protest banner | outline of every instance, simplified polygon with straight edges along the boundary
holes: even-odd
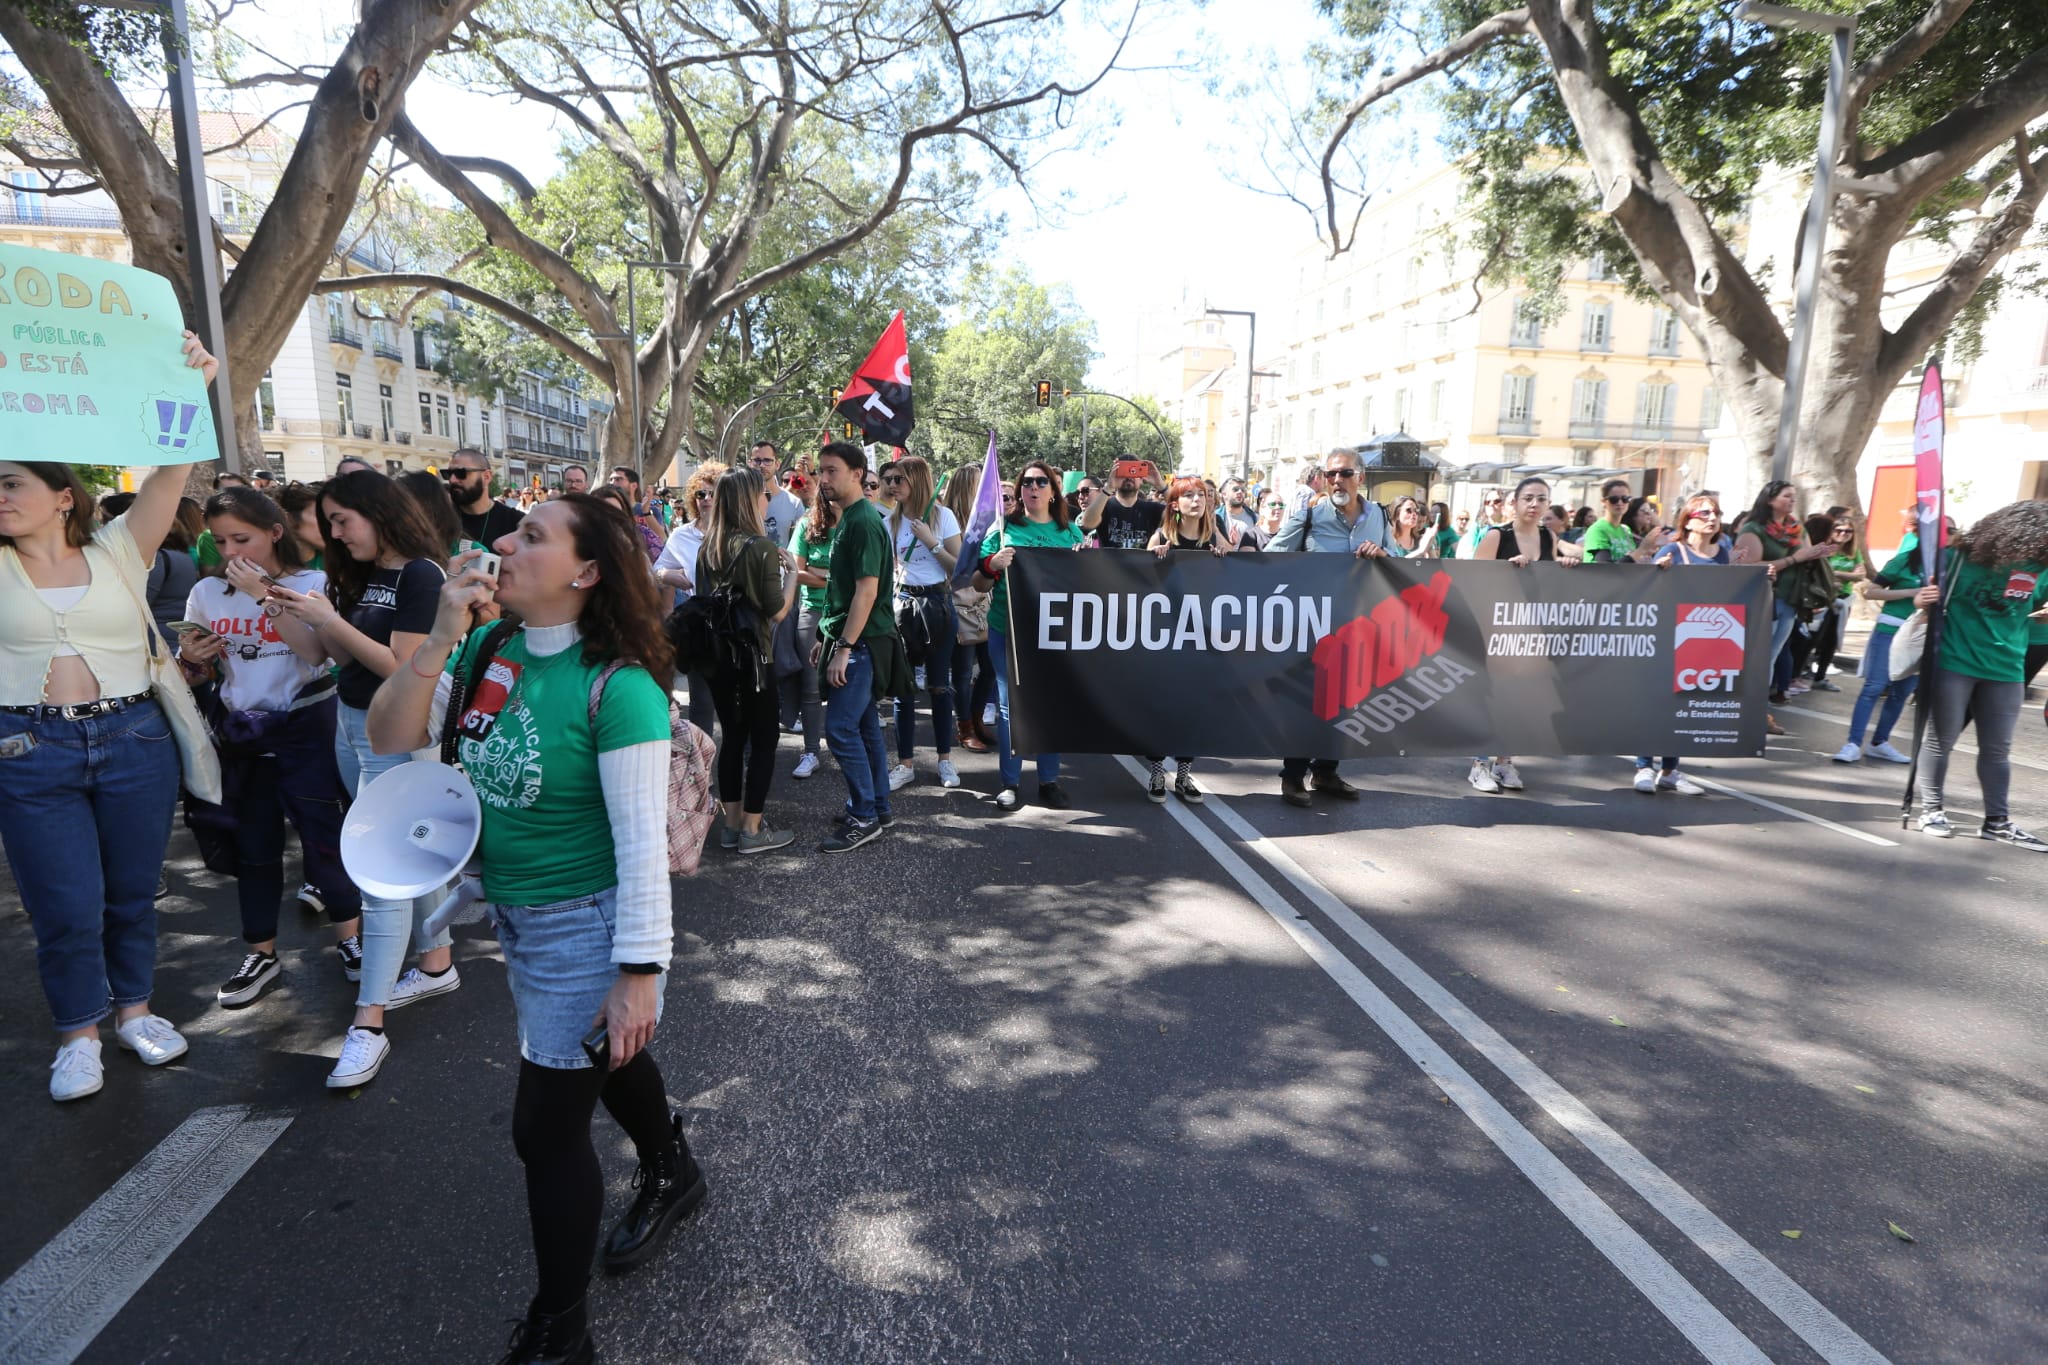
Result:
[[[186,364],[181,351],[182,315],[170,282],[150,271],[97,259],[0,244],[0,443],[14,458],[84,465],[143,466],[192,463],[218,455],[213,418],[202,375]]]
[[[1389,757],[1410,755],[1549,754],[1754,755],[1764,749],[1770,610],[1768,579],[1762,567],[1514,566],[1498,562],[1378,559],[1321,554],[1229,555],[1019,549],[1009,571],[1013,726],[1018,751],[1257,757]]]

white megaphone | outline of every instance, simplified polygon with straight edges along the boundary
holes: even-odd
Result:
[[[415,760],[389,770],[364,787],[350,809],[341,835],[341,857],[349,876],[364,893],[387,899],[409,899],[443,887],[464,870],[477,846],[481,825],[481,807],[472,785],[461,770],[435,761]]]

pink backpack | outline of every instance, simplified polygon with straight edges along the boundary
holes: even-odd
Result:
[[[670,759],[666,808],[668,860],[670,875],[693,876],[699,869],[706,838],[719,810],[714,788],[715,747],[710,737],[692,725],[670,696]],[[594,678],[588,702],[588,717],[594,731],[605,684],[614,673],[630,664],[613,660]]]

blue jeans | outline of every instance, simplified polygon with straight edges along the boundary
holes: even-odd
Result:
[[[151,996],[157,952],[155,897],[180,786],[180,761],[167,718],[153,700],[110,715],[75,721],[0,713],[0,828],[0,836],[37,940],[37,968],[57,1030],[72,1031],[92,1026],[116,1008],[145,1004]]]
[[[1889,676],[1889,653],[1897,633],[1894,629],[1874,628],[1865,647],[1862,686],[1853,708],[1848,735],[1849,742],[1861,747],[1867,725],[1874,709],[1878,715],[1872,743],[1881,744],[1887,742],[1918,682],[1917,674],[1893,682]]]
[[[403,965],[409,938],[421,952],[453,943],[447,928],[428,935],[423,922],[443,898],[440,890],[409,902],[362,895],[361,945],[364,957],[357,1001],[358,1006],[385,1006]],[[412,759],[409,754],[378,755],[372,751],[366,730],[367,711],[338,703],[335,752],[340,773],[352,800],[376,777]]]
[[[957,618],[950,595],[938,598],[943,609],[938,615],[941,623],[935,630],[922,660],[926,676],[925,687],[930,699],[936,753],[939,758],[948,757],[955,739],[955,684],[953,670]],[[898,700],[896,720],[898,758],[907,764],[914,755],[916,718],[914,702]]]
[[[1770,692],[1783,695],[1792,678],[1792,658],[1788,645],[1797,623],[1797,612],[1788,602],[1774,598],[1770,643]]]
[[[883,744],[879,713],[873,694],[874,665],[868,647],[857,644],[846,651],[846,679],[842,686],[825,685],[825,719],[828,747],[848,787],[847,813],[864,824],[890,813],[887,752]]]
[[[1012,682],[1009,676],[1009,656],[1006,633],[991,627],[988,643],[993,658],[997,697],[999,765],[1002,784],[1007,788],[1021,785],[1022,758],[1013,752],[1011,736],[1010,701]],[[1042,753],[1035,756],[1037,778],[1041,785],[1058,782],[1060,773],[1060,754]]]
[[[616,924],[617,890],[615,886],[589,895],[536,907],[491,906],[491,915],[505,959],[519,1027],[522,1057],[538,1066],[559,1070],[588,1069],[592,1063],[581,1047],[620,972],[611,960]],[[661,1019],[662,995],[656,992],[656,1020]]]

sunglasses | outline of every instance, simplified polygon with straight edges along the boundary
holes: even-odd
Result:
[[[1625,505],[1630,499],[1628,495],[1608,496],[1604,501],[1609,505]]]
[[[1285,510],[1285,504],[1281,502],[1270,502],[1265,505],[1265,510]]]
[[[692,495],[695,501],[709,501],[713,496],[712,490],[699,490]]]
[[[465,478],[472,474],[481,474],[486,471],[458,468],[446,468],[442,470],[443,481],[451,481]]]
[[[1049,477],[1041,476],[1024,476],[1017,481],[1020,488],[1046,488],[1051,486],[1052,481]]]
[[[863,490],[871,492],[878,491],[881,485],[879,481],[873,480],[864,480],[862,484]]]
[[[1698,510],[1687,514],[1687,520],[1719,520],[1721,513],[1711,510]]]
[[[890,474],[882,479],[882,483],[893,484],[905,483],[907,480],[905,476],[898,474]]]
[[[1337,468],[1324,471],[1328,476],[1334,478],[1356,478],[1359,471],[1354,468]]]

